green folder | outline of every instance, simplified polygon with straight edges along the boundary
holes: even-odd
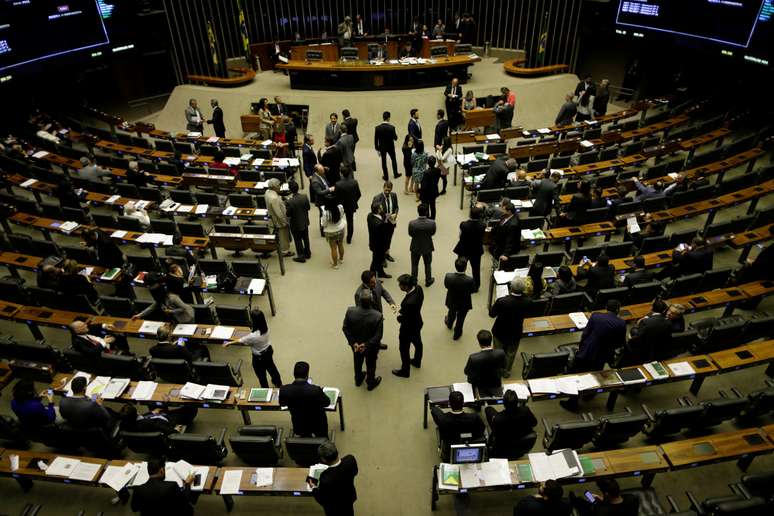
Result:
[[[271,397],[271,389],[265,388],[251,388],[250,393],[248,399],[249,402],[266,402],[270,401]]]
[[[329,399],[331,404],[329,405],[334,406],[337,400],[338,394],[337,390],[335,389],[328,388],[324,388],[323,391]]]
[[[583,470],[583,475],[585,476],[594,474],[595,470],[595,466],[591,458],[587,457],[580,457],[580,464]]]
[[[517,469],[518,467],[518,478],[520,482],[529,482],[533,481],[533,476],[532,472],[531,465],[527,463],[523,464],[518,464]]]

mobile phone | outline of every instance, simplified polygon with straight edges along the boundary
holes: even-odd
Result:
[[[586,490],[584,493],[584,496],[587,501],[592,504],[596,502],[596,498],[594,496],[590,491]]]
[[[95,402],[97,401],[98,395],[96,393],[91,395],[91,400]]]
[[[49,397],[53,396],[53,390],[51,389],[47,389],[47,393]]]
[[[200,473],[196,473],[193,477],[193,485],[199,485],[201,481],[201,475]]]

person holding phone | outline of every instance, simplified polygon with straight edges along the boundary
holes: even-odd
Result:
[[[572,504],[577,510],[580,516],[637,516],[639,513],[639,498],[630,494],[622,494],[619,485],[615,479],[610,479],[604,478],[597,481],[597,486],[602,494],[598,494],[587,491],[585,492],[582,498],[577,496],[572,492],[570,494],[570,500]]]
[[[556,480],[549,480],[540,483],[537,494],[532,495],[522,498],[514,508],[513,516],[566,516],[570,515],[572,511],[572,507],[569,501],[563,497],[563,488]]]
[[[22,378],[14,385],[13,392],[13,398],[11,402],[11,407],[22,426],[26,429],[34,429],[54,423],[56,419],[56,414],[53,401],[53,391],[49,388],[42,397],[36,395],[33,380]]]

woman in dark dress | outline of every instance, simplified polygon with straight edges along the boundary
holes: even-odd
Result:
[[[402,146],[403,162],[405,179],[404,190],[404,194],[408,195],[413,191],[412,184],[412,179],[411,179],[413,170],[412,163],[412,150],[414,146],[413,138],[408,134],[404,137],[404,142]]]

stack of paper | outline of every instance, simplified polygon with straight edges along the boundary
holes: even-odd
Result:
[[[265,160],[262,158],[256,158],[252,161],[252,165],[256,167],[260,167],[263,163]]]
[[[460,383],[453,383],[452,387],[454,391],[462,392],[464,398],[464,402],[468,403],[475,401],[475,395],[474,397],[473,386],[469,383],[464,382]]]
[[[323,391],[329,399],[330,403],[327,408],[330,409],[335,409],[336,404],[338,399],[340,395],[340,391],[338,388],[330,387],[323,387]]]
[[[460,165],[464,165],[477,162],[477,157],[476,159],[475,153],[470,153],[466,154],[461,154],[457,155],[457,161]]]
[[[683,361],[685,362],[681,362],[671,363],[667,365],[671,371],[673,376],[684,376],[696,374],[693,368],[689,362]]]
[[[509,295],[509,289],[507,284],[497,284],[495,287],[495,299],[499,299],[505,297]]]
[[[215,136],[211,136],[213,137],[208,137],[206,141],[208,143],[217,143],[219,139],[219,137]]]
[[[223,401],[227,398],[230,390],[228,386],[213,384],[207,384],[204,389],[201,395],[201,398],[209,400]]]
[[[532,394],[557,394],[560,392],[557,384],[555,380],[550,378],[539,378],[537,379],[531,379],[527,380],[528,382],[529,388]]]
[[[223,475],[220,491],[220,495],[236,495],[240,494],[240,487],[242,476],[242,470],[237,469],[235,470],[226,470]]]
[[[67,233],[69,233],[73,231],[79,227],[80,225],[79,223],[72,221],[67,221],[63,223],[62,223],[59,228],[62,232]]]
[[[250,282],[247,289],[247,293],[251,293],[257,295],[261,295],[263,292],[266,284],[266,280],[258,278],[253,278]]]
[[[508,271],[496,270],[493,274],[494,279],[496,284],[507,284],[511,282],[518,275],[516,271]]]
[[[528,456],[533,475],[535,481],[542,482],[551,479],[557,480],[578,475],[582,473],[579,460],[576,452],[570,449],[554,451],[553,454],[541,453],[530,453]]]
[[[68,479],[74,480],[78,480],[86,482],[91,482],[101,468],[101,464],[79,461],[70,474]]]
[[[56,457],[48,466],[45,470],[45,475],[54,476],[69,477],[73,472],[78,464],[80,464],[81,460],[63,457]]]
[[[36,152],[32,155],[33,158],[40,159],[48,155],[49,153],[50,152],[46,151],[41,150]]]
[[[179,396],[182,398],[198,400],[201,399],[203,392],[204,394],[205,386],[191,382],[186,382],[180,390]]]
[[[118,230],[114,232],[109,235],[113,238],[117,238],[120,239],[125,237],[126,236],[128,232],[123,230]]]
[[[550,129],[548,128],[541,128],[537,129],[537,132],[541,134],[547,134],[551,133]]]
[[[187,137],[190,138],[197,138],[202,136],[202,133],[197,131],[191,131],[187,133]]]
[[[195,333],[197,326],[196,324],[177,324],[174,328],[172,332],[172,336],[191,336]]]
[[[138,208],[145,208],[149,205],[151,201],[144,200],[140,200],[135,203],[135,206]]]
[[[241,163],[241,158],[237,157],[227,157],[223,159],[223,163],[230,166],[239,166]]]
[[[155,392],[158,383],[151,381],[139,381],[136,386],[131,396],[133,400],[144,401],[151,400]]]
[[[130,379],[126,378],[112,378],[108,384],[103,390],[101,396],[104,399],[110,400],[111,399],[115,399],[121,396],[125,391],[128,387],[130,383]]]
[[[145,461],[140,463],[127,463],[123,466],[108,465],[99,480],[99,483],[105,484],[118,492],[128,485],[135,486],[142,485],[148,481],[147,464]]]
[[[511,485],[510,471],[507,459],[501,459],[493,458],[486,462],[471,464],[464,464],[459,467],[461,486],[463,488],[484,487],[488,486]]]
[[[144,321],[139,329],[139,333],[145,334],[156,335],[158,329],[166,324],[165,322],[153,321]]]
[[[114,195],[105,200],[106,205],[107,204],[113,204],[118,201],[121,197],[120,195]]]
[[[206,214],[208,210],[209,206],[208,204],[200,204],[195,206],[195,214]]]
[[[627,230],[630,234],[634,234],[640,232],[640,227],[638,224],[637,218],[635,217],[628,217],[627,220]]]
[[[269,388],[251,388],[248,398],[248,402],[253,402],[268,403],[272,398],[273,393],[273,389]]]
[[[560,393],[571,395],[578,395],[578,387],[577,382],[575,376],[564,376],[562,377],[558,377],[555,379],[556,385]]]
[[[273,485],[273,476],[274,468],[256,468],[255,477],[255,483],[256,487],[268,487]]]
[[[487,134],[486,136],[487,140],[498,140],[500,139],[500,135],[495,133],[496,134]]]
[[[211,331],[210,338],[217,340],[229,340],[232,336],[235,329],[234,327],[222,326],[217,326]]]
[[[587,140],[582,140],[580,143],[581,146],[585,148],[590,148],[594,146],[595,145],[591,142]]]
[[[583,374],[575,377],[578,390],[581,391],[599,388],[600,384],[595,377],[591,374]]]
[[[588,319],[585,314],[586,313],[580,312],[574,312],[569,314],[569,316],[575,325],[577,329],[584,329],[588,323]]]
[[[23,182],[19,185],[23,188],[28,188],[32,186],[34,184],[38,182],[38,180],[36,179],[28,179]]]
[[[88,384],[86,390],[86,397],[100,396],[104,390],[110,382],[111,378],[106,376],[98,376]]]
[[[510,390],[516,393],[518,399],[523,400],[527,400],[530,396],[530,392],[528,386],[522,383],[510,383],[503,385],[503,393]]]

